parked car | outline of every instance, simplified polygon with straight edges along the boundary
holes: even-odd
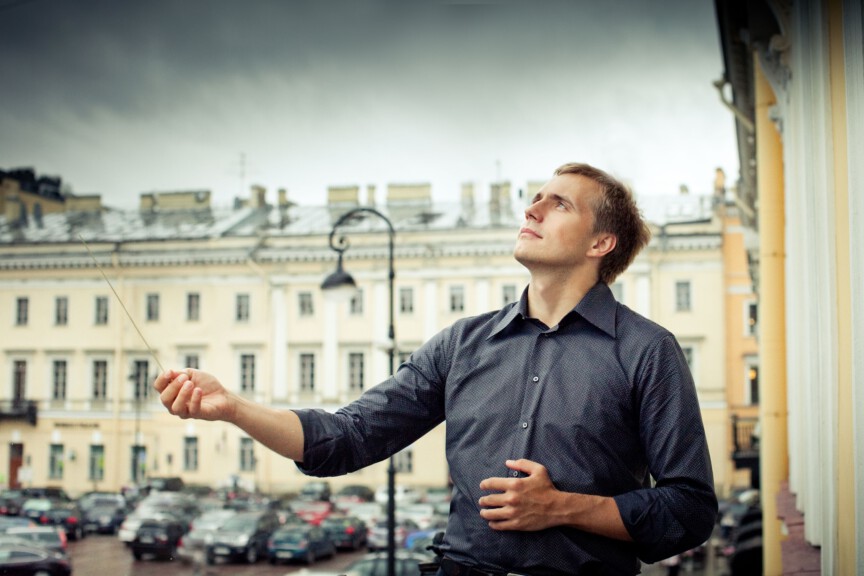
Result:
[[[364,485],[347,485],[338,490],[336,494],[331,499],[337,509],[344,510],[355,504],[373,501],[375,493],[372,489]]]
[[[18,516],[20,513],[20,509],[23,502],[27,498],[21,490],[5,490],[0,496],[0,515],[13,516]]]
[[[171,560],[175,558],[178,545],[187,527],[183,522],[177,519],[162,519],[156,520],[150,519],[142,522],[137,531],[135,537],[131,543],[132,554],[136,560],[142,559],[144,555],[153,555]]]
[[[352,516],[332,515],[322,521],[320,525],[337,549],[357,550],[367,545],[368,537],[368,526],[359,518]]]
[[[206,547],[206,558],[208,565],[221,558],[229,561],[240,558],[253,565],[261,557],[267,555],[267,542],[274,531],[280,526],[277,515],[269,510],[261,512],[239,512],[227,521],[213,533],[213,542]]]
[[[422,496],[421,492],[414,487],[402,485],[396,485],[394,488],[394,500],[397,506],[416,503],[420,501]],[[389,490],[388,486],[380,486],[375,493],[375,502],[384,505],[388,503],[389,495]]]
[[[294,525],[278,528],[270,537],[267,544],[268,554],[268,559],[271,564],[288,560],[299,560],[309,565],[313,564],[318,558],[332,558],[336,552],[336,547],[328,537],[325,531],[319,527],[310,525]]]
[[[65,501],[70,501],[71,499],[63,489],[58,487],[29,487],[21,489],[26,498],[46,498]]]
[[[147,520],[184,520],[172,511],[166,511],[147,508],[143,510],[137,510],[127,516],[121,525],[117,533],[119,539],[129,546],[135,538],[139,527]]]
[[[8,528],[15,527],[32,527],[37,525],[33,521],[28,518],[17,516],[0,516],[0,534],[5,533]]]
[[[369,528],[382,519],[386,517],[386,512],[383,506],[375,502],[369,502],[355,505],[350,508],[349,514],[358,518],[364,522]]]
[[[291,509],[294,514],[310,524],[318,525],[332,513],[333,507],[332,503],[324,501],[311,501],[297,500],[291,503]]]
[[[424,529],[430,526],[434,522],[440,519],[440,515],[438,514],[434,505],[432,504],[417,503],[401,506],[396,509],[396,516],[399,518],[404,518],[412,520],[418,525],[420,529]]]
[[[84,528],[85,532],[93,532],[115,534],[119,529],[129,512],[129,508],[124,497],[119,494],[104,493],[83,498],[79,502],[79,506],[82,510]]]
[[[72,568],[70,559],[62,554],[54,552],[38,546],[30,546],[23,544],[0,544],[0,574],[12,576],[36,575],[55,576],[71,576]]]
[[[178,556],[185,559],[194,560],[200,555],[203,560],[207,544],[212,542],[213,534],[229,519],[237,514],[236,510],[226,509],[213,509],[204,513],[193,520],[189,530],[182,538],[177,551]]]
[[[145,485],[145,491],[149,493],[153,491],[164,491],[179,492],[186,486],[182,478],[174,476],[166,476],[164,477],[149,477]]]
[[[29,540],[35,545],[65,555],[67,554],[67,538],[63,530],[52,526],[34,526],[32,527],[14,527],[6,530],[7,535]]]
[[[311,481],[304,485],[298,495],[298,498],[302,500],[323,501],[329,501],[331,496],[331,490],[329,482],[325,481]]]
[[[194,498],[175,492],[158,492],[149,495],[140,501],[134,511],[128,514],[118,530],[118,538],[122,541],[128,543],[134,539],[137,530],[143,519],[159,519],[167,516],[171,516],[184,521],[188,525],[199,512],[198,505]]]
[[[73,502],[60,502],[52,501],[51,507],[45,511],[40,519],[41,524],[55,526],[64,530],[68,539],[75,541],[82,539],[86,535],[83,524],[83,516],[81,511],[77,504]]]
[[[378,522],[370,529],[368,538],[367,547],[370,551],[382,550],[387,548],[388,544],[388,522],[384,520]],[[406,536],[410,533],[419,530],[419,526],[413,521],[409,519],[399,519],[397,516],[395,527],[395,544],[398,549],[404,547]]]
[[[388,556],[386,552],[369,554],[353,562],[339,573],[349,576],[388,576]],[[397,550],[395,556],[396,576],[416,576],[420,573],[419,566],[432,561],[432,556],[414,553],[403,550]]]

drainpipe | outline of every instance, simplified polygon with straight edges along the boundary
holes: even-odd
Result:
[[[781,549],[782,525],[777,512],[777,498],[782,482],[788,480],[788,419],[785,334],[786,330],[785,305],[785,214],[782,142],[777,129],[770,117],[770,110],[776,103],[776,97],[761,67],[758,54],[754,53],[756,148],[758,193],[759,258],[760,296],[759,300],[760,394],[761,448],[760,453],[761,501],[763,509],[763,575],[768,576],[779,576],[783,574]]]

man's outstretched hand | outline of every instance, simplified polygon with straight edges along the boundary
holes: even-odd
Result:
[[[192,418],[204,420],[231,420],[233,408],[232,396],[213,375],[195,369],[187,368],[179,371],[168,370],[157,377],[152,385],[160,395],[161,403],[167,408],[168,412],[183,419]]]

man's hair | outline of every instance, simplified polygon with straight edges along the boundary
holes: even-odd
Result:
[[[614,234],[617,239],[616,247],[602,259],[599,269],[599,280],[609,285],[630,265],[637,255],[650,240],[651,232],[644,220],[630,190],[621,182],[604,171],[583,163],[567,163],[556,169],[553,175],[571,174],[583,176],[597,183],[599,193],[591,205],[595,220],[593,232],[598,233],[604,232]]]

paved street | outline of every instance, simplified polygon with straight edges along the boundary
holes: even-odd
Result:
[[[69,543],[69,554],[72,559],[74,576],[268,576],[284,575],[302,571],[307,567],[300,564],[285,564],[272,566],[266,561],[260,561],[253,565],[241,564],[218,564],[210,566],[198,566],[188,563],[148,559],[136,561],[127,547],[114,536],[93,534],[80,541]],[[320,560],[311,566],[310,570],[339,571],[355,559],[362,556],[365,552],[339,552],[333,560]]]

